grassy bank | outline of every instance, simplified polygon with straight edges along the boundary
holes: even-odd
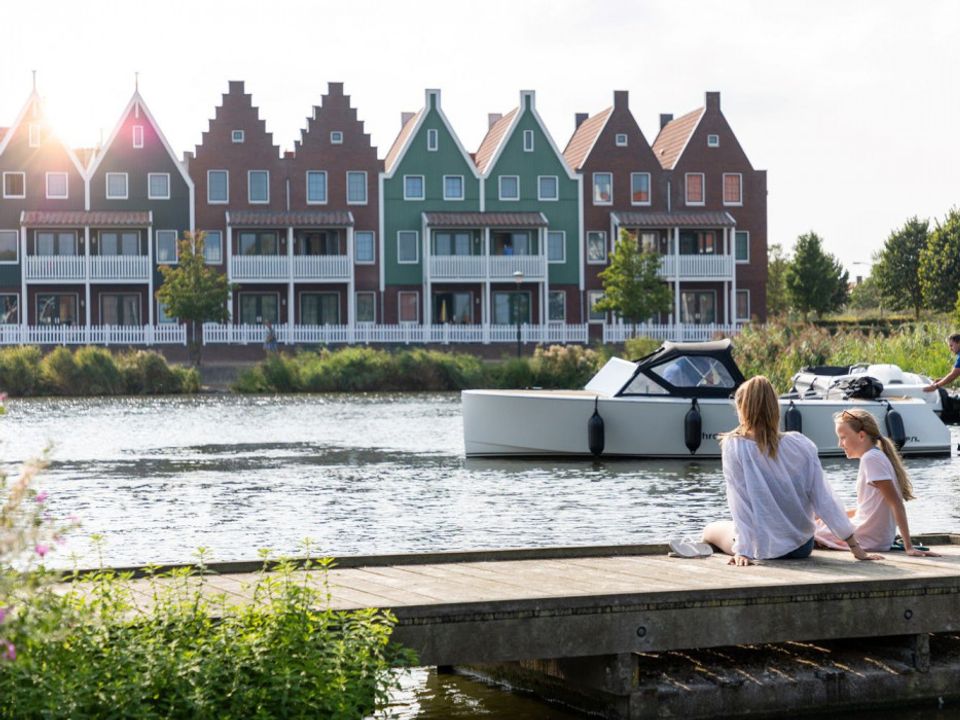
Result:
[[[196,392],[199,388],[199,375],[196,370],[168,364],[162,356],[156,352],[137,350],[114,355],[107,349],[90,346],[72,350],[60,346],[44,356],[36,346],[18,346],[0,349],[0,390],[14,396],[74,396],[159,394]]]

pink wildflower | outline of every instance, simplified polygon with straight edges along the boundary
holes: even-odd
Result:
[[[5,607],[0,607],[0,623],[1,625],[4,621],[6,616],[7,611]]]
[[[49,496],[46,491],[39,491],[35,497],[35,502],[43,504]]]
[[[49,546],[42,544],[38,543],[35,547],[35,551],[40,557],[44,557],[50,549]]]
[[[16,646],[12,643],[8,641],[0,641],[0,645],[5,645],[5,651],[0,658],[4,659],[12,662],[16,660]]]

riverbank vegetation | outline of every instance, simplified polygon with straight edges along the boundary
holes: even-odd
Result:
[[[197,370],[169,364],[159,353],[140,350],[114,354],[105,348],[89,346],[73,350],[60,346],[44,356],[37,346],[17,346],[0,349],[0,389],[12,396],[63,395],[74,396],[190,393],[199,391],[199,374]]]

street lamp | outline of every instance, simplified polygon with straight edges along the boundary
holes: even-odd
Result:
[[[520,308],[520,294],[519,289],[524,279],[524,274],[522,270],[518,270],[513,273],[513,277],[517,287],[517,291],[514,295],[514,305],[517,328],[517,358],[522,357],[521,317]]]

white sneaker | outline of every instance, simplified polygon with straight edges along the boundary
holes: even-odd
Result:
[[[713,554],[713,550],[710,544],[690,538],[674,538],[669,541],[669,546],[671,550],[671,555],[677,557],[690,558],[707,557]]]

